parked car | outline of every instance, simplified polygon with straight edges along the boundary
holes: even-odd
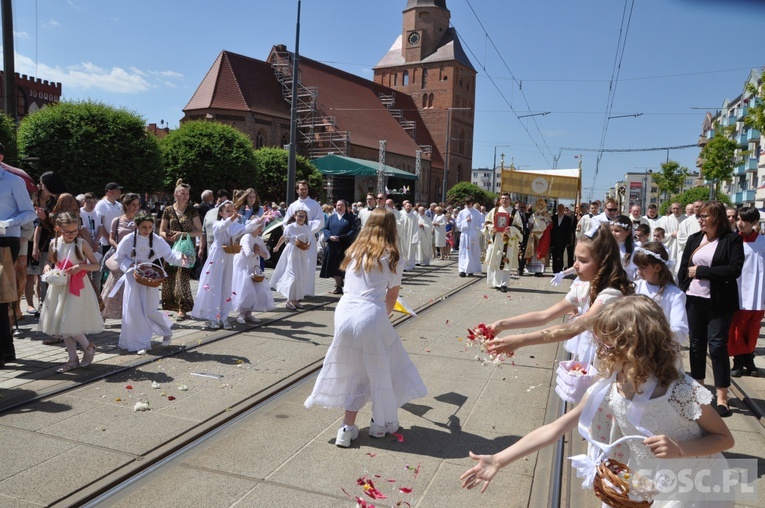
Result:
[[[269,259],[265,261],[265,266],[274,269],[283,250],[282,248],[278,252],[274,252],[274,248],[281,237],[283,232],[281,225],[284,217],[278,217],[269,223],[264,230],[262,234],[262,237],[271,255]]]

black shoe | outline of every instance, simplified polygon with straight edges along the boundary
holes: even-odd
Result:
[[[538,277],[543,277],[543,273],[540,273],[538,272],[533,274],[535,275],[533,276]]]
[[[460,272],[459,275],[461,277],[466,277],[466,276],[465,272]]]
[[[339,287],[336,287],[332,293],[335,294],[342,295],[343,293],[343,289]]]
[[[474,275],[471,273],[467,273],[468,278],[469,277],[471,277]]]
[[[744,372],[743,368],[732,368],[730,374],[731,377],[740,378],[744,373]]]
[[[506,293],[508,290],[509,289],[505,286],[503,286],[500,288],[501,292]]]
[[[730,410],[728,406],[720,405],[722,404],[717,404],[715,408],[719,416],[723,417],[727,417],[731,416],[732,412]]]

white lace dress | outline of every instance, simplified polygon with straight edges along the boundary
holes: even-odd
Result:
[[[685,375],[670,385],[664,395],[649,400],[639,424],[656,435],[665,435],[677,441],[685,441],[700,438],[706,434],[696,421],[701,415],[701,406],[711,404],[712,393],[689,376]],[[640,431],[628,420],[627,415],[631,402],[620,394],[615,383],[613,383],[595,415],[590,430],[592,437],[601,442],[613,442],[624,436],[641,435]],[[641,469],[641,462],[648,469],[653,470],[656,459],[650,449],[637,439],[632,439],[614,447],[610,457],[628,465],[631,470]],[[652,508],[733,507],[734,503],[727,504],[723,501],[695,501],[655,499]],[[711,455],[667,460],[668,468],[675,472],[686,469],[697,469],[701,461],[714,459],[724,461],[724,456],[720,453]]]
[[[593,363],[595,359],[596,347],[590,332],[586,331],[566,341],[564,346],[566,350],[574,354],[574,359],[581,362]],[[573,284],[569,292],[566,296],[565,299],[578,308],[580,316],[586,313],[590,306],[590,282],[581,282],[577,284]],[[618,298],[624,295],[618,290],[613,288],[606,288],[597,295],[595,302],[605,305]]]

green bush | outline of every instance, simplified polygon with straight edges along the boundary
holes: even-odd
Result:
[[[49,170],[59,173],[74,194],[90,191],[100,194],[107,182],[116,181],[125,187],[125,191],[140,192],[154,191],[162,187],[162,166],[157,138],[146,132],[144,119],[133,112],[90,101],[64,102],[46,107],[24,118],[18,129],[18,148],[21,159],[34,157],[35,161],[23,165],[35,177]]]
[[[278,148],[263,147],[255,152],[255,188],[262,200],[277,201],[275,202],[285,201],[288,169],[288,151]],[[298,156],[296,162],[296,176],[295,181],[305,180],[309,181],[310,196],[320,202],[324,202],[325,196],[322,175],[310,162],[306,157]]]

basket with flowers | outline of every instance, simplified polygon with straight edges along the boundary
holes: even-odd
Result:
[[[69,279],[65,271],[58,268],[55,268],[48,271],[41,276],[41,280],[46,283],[53,286],[62,286],[67,284]]]
[[[653,482],[640,474],[631,472],[628,466],[614,459],[608,458],[598,464],[593,484],[594,491],[597,497],[601,499],[603,503],[613,508],[647,508],[653,504],[653,497],[656,493]]]
[[[594,383],[597,378],[598,372],[594,367],[588,363],[572,360],[560,362],[557,369],[555,392],[566,402],[578,403],[581,399],[589,387]]]
[[[139,284],[150,287],[156,287],[160,286],[167,276],[164,270],[159,266],[152,263],[140,263],[134,268],[133,275],[135,279]]]

